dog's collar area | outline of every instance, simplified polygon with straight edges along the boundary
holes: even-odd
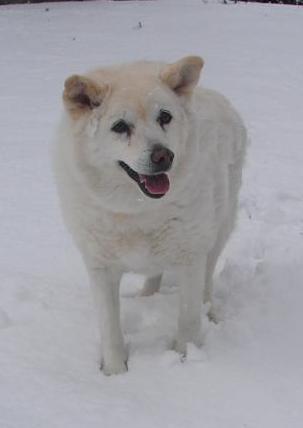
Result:
[[[130,167],[123,161],[119,161],[118,163],[123,170],[127,173],[129,177],[133,179],[137,184],[142,192],[147,196],[154,199],[160,199],[166,194],[169,189],[169,181],[168,176],[164,173],[160,173],[149,175],[144,175],[138,173]]]

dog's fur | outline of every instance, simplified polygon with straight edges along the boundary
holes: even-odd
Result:
[[[174,271],[180,286],[180,310],[175,349],[185,355],[188,341],[200,346],[201,302],[211,300],[212,277],[217,260],[234,226],[246,143],[246,131],[241,119],[226,99],[216,92],[196,87],[204,61],[198,57],[186,57],[173,64],[145,62],[99,69],[84,76],[73,76],[66,80],[64,94],[65,113],[59,130],[55,153],[55,169],[64,218],[81,252],[91,280],[98,309],[103,351],[102,361],[105,374],[121,373],[127,369],[127,357],[120,325],[119,306],[119,283],[123,273],[129,271],[140,272],[147,276],[145,295],[158,290],[163,271]],[[157,198],[151,198],[142,192],[138,185],[118,163],[122,161],[139,174],[151,174],[150,155],[155,145],[170,149],[174,156],[171,169],[164,174],[169,177],[170,188]],[[112,126],[121,119],[130,125],[129,131],[120,133],[114,132]],[[159,110],[169,111],[172,116],[171,122],[164,125],[159,123]]]

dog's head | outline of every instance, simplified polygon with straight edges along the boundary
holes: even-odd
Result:
[[[186,175],[185,165],[193,153],[187,142],[192,132],[191,98],[193,90],[198,81],[203,62],[199,57],[189,56],[173,64],[162,64],[145,62],[97,70],[84,76],[74,75],[66,80],[63,96],[65,107],[68,113],[75,147],[76,162],[86,180],[99,196],[114,206],[136,204],[143,199],[166,199],[182,179],[178,175]]]

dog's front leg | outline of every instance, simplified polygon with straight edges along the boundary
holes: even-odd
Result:
[[[206,264],[206,257],[201,259],[201,263],[190,266],[182,267],[178,272],[178,282],[180,282],[179,292],[180,294],[179,313],[177,337],[175,343],[175,347],[176,351],[183,355],[186,355],[187,342],[193,343],[197,346],[201,346],[201,308],[205,284]]]
[[[120,323],[119,285],[122,273],[110,268],[90,268],[89,273],[92,285],[93,293],[94,298],[98,314],[102,345],[103,356],[102,357],[102,367],[104,374],[109,375],[121,373],[127,371],[127,355],[124,344]]]

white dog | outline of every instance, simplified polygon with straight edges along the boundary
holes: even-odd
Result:
[[[84,76],[74,75],[66,80],[63,97],[66,111],[60,127],[55,154],[55,169],[64,218],[81,252],[91,280],[98,309],[103,351],[103,370],[106,375],[127,371],[127,357],[120,325],[119,304],[119,285],[122,274],[128,271],[140,272],[147,276],[145,293],[150,294],[158,289],[163,271],[174,271],[180,286],[180,309],[175,349],[185,355],[188,341],[200,346],[201,303],[211,300],[212,277],[217,260],[234,226],[246,143],[246,131],[241,119],[226,99],[217,93],[196,87],[203,64],[201,57],[189,56],[173,64],[145,62],[99,69]]]

